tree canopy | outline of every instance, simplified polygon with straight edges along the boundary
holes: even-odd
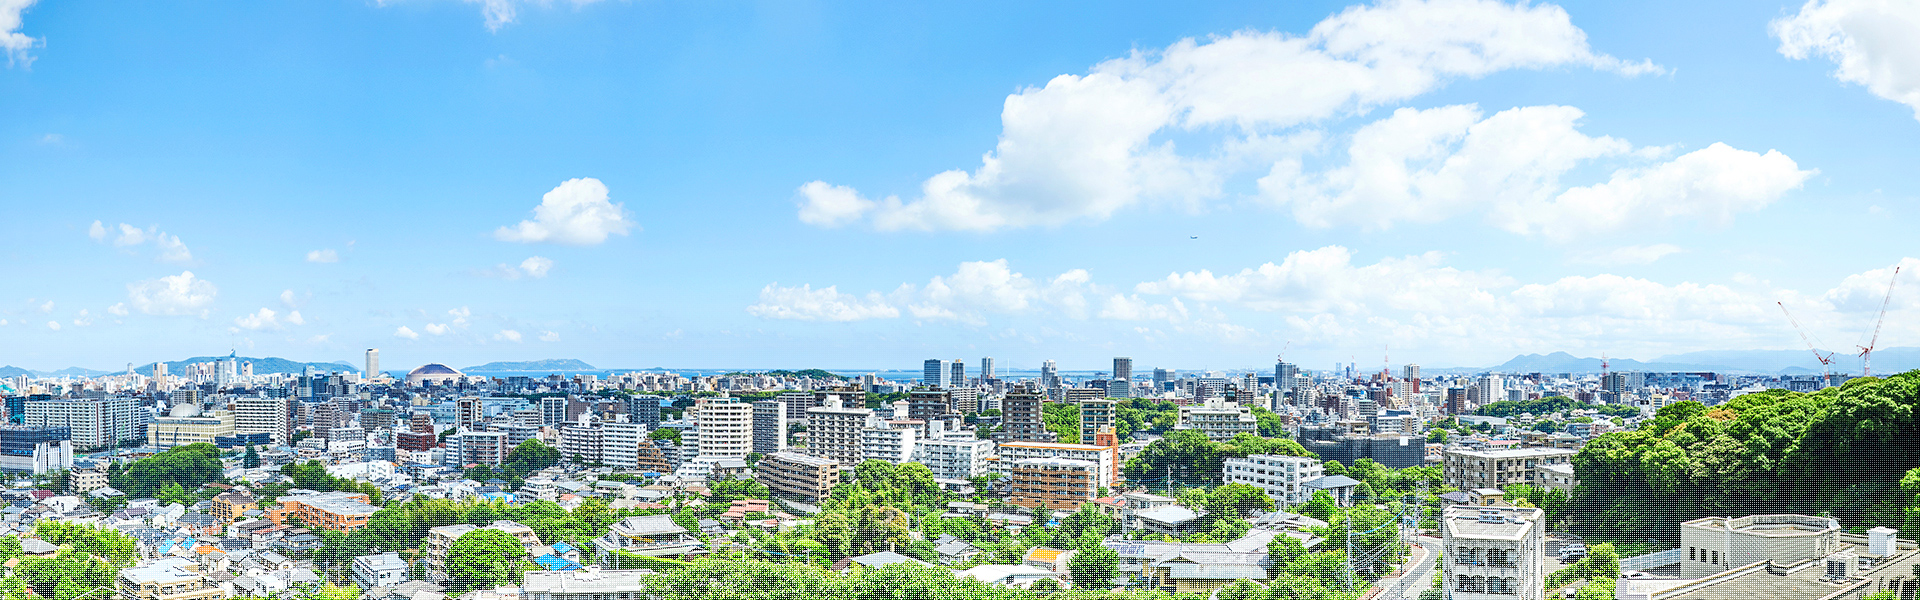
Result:
[[[198,443],[178,446],[132,463],[116,476],[110,473],[109,485],[133,497],[153,497],[162,489],[172,484],[189,491],[195,489],[206,483],[224,480],[224,474],[219,449],[211,444]]]
[[[1146,446],[1142,453],[1126,462],[1125,472],[1129,481],[1187,485],[1206,485],[1220,481],[1225,460],[1257,454],[1273,454],[1293,456],[1314,456],[1297,442],[1289,439],[1273,439],[1242,433],[1227,441],[1212,441],[1201,431],[1186,429],[1169,431],[1165,436]]]
[[[494,529],[478,529],[465,533],[449,547],[445,561],[451,590],[464,591],[501,585],[519,583],[521,574],[536,567],[528,559],[528,553],[518,540],[508,533]]]

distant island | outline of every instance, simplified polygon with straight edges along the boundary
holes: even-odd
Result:
[[[594,371],[599,369],[578,359],[544,359],[529,361],[498,361],[465,368],[464,372],[552,372],[575,371]]]

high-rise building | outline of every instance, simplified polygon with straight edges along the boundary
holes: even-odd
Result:
[[[462,397],[455,400],[455,426],[462,428],[471,428],[485,420],[483,398],[473,397]],[[317,417],[314,425],[317,429],[320,425]]]
[[[259,396],[242,396],[233,401],[235,419],[234,432],[241,435],[263,433],[270,434],[274,444],[291,446],[294,429],[291,417],[292,409],[290,398],[275,398]]]
[[[1113,361],[1113,372],[1107,388],[1107,397],[1118,398],[1131,397],[1133,362],[1130,357],[1115,357]]]
[[[950,364],[941,359],[928,359],[924,361],[923,372],[923,384],[927,387],[944,387],[948,385],[951,378]]]
[[[25,402],[25,425],[36,427],[65,427],[69,429],[73,446],[79,449],[103,448],[136,439],[135,411],[139,408],[135,400],[127,397],[109,397],[93,399],[65,399],[29,400]]]
[[[862,430],[868,426],[873,418],[871,410],[863,408],[844,408],[837,403],[808,409],[806,452],[812,455],[837,461],[841,464],[858,464],[862,459]]]
[[[968,380],[963,359],[954,359],[951,363],[947,381],[946,387],[951,388],[967,387]]]
[[[700,458],[743,458],[753,451],[754,427],[754,404],[730,399],[718,399],[697,405],[690,411],[693,415]]]
[[[650,395],[638,395],[628,398],[626,407],[629,422],[644,425],[649,429],[658,428],[660,421],[660,412],[662,397]]]
[[[786,404],[778,400],[765,400],[753,402],[753,453],[769,454],[785,450],[788,425]]]
[[[379,352],[378,348],[371,348],[366,350],[365,357],[365,377],[369,379],[377,377],[380,371]]]
[[[1114,429],[1116,412],[1116,400],[1108,398],[1084,400],[1080,402],[1080,444],[1092,444],[1095,436],[1104,429]]]
[[[1059,382],[1059,378],[1056,361],[1051,360],[1044,360],[1041,365],[1040,380],[1040,384],[1042,388],[1052,388],[1058,386]]]
[[[568,417],[569,399],[565,396],[543,396],[538,401],[542,414],[543,425],[557,425],[570,421]]]
[[[1403,368],[1402,380],[1408,384],[1408,389],[1414,394],[1420,393],[1420,367],[1416,364],[1406,364]]]
[[[993,358],[989,356],[981,358],[981,364],[979,374],[980,380],[984,382],[988,380],[996,377],[994,367]]]
[[[993,435],[995,439],[1001,441],[1027,441],[1052,442],[1058,437],[1044,428],[1042,405],[1048,398],[1044,390],[1028,385],[1022,385],[1009,392],[1002,401],[1002,425],[1000,430]]]
[[[1276,363],[1274,385],[1276,392],[1276,397],[1283,402],[1291,392],[1298,388],[1299,369],[1297,365],[1280,361]],[[1299,404],[1297,397],[1293,404]]]

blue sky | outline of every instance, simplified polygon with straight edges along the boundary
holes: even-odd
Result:
[[[574,356],[603,367],[900,368],[932,356],[1094,370],[1118,354],[1144,365],[1195,369],[1267,366],[1280,351],[1312,368],[1345,361],[1488,366],[1525,351],[1648,358],[1691,350],[1799,348],[1775,302],[1784,302],[1827,349],[1861,344],[1896,264],[1920,270],[1913,247],[1920,141],[1920,10],[1865,2],[1271,3],[734,3],[439,1],[127,4],[0,0],[0,252],[9,268],[0,296],[0,362],[33,368],[98,367],[222,352],[345,361],[377,346],[390,366]],[[1920,281],[1907,280],[1894,296],[1880,346],[1920,345]]]

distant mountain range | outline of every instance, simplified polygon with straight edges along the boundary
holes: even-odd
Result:
[[[361,367],[341,361],[331,362],[299,362],[276,357],[235,357],[241,363],[251,362],[254,374],[291,373],[300,373],[310,366],[321,372],[359,372]],[[169,374],[179,374],[187,365],[224,360],[228,357],[206,356],[166,362]],[[151,374],[154,363],[136,367],[136,372],[143,374]]]
[[[496,373],[519,372],[555,372],[594,371],[599,369],[578,359],[544,359],[529,361],[498,361],[465,368],[464,372],[472,373],[479,372]]]
[[[22,375],[33,377],[49,377],[72,376],[83,377],[110,373],[106,371],[98,371],[76,367],[71,367],[55,371],[39,371],[10,366],[0,366],[0,377],[14,377]]]
[[[1619,358],[1607,360],[1612,371],[1705,371],[1771,374],[1817,374],[1822,372],[1822,366],[1809,351],[1781,350],[1755,350],[1751,351],[1701,351],[1659,357],[1648,361]],[[1576,357],[1565,352],[1520,355],[1500,365],[1476,370],[1509,373],[1551,372],[1586,373],[1601,372],[1602,358]],[[1874,353],[1874,369],[1880,373],[1894,373],[1920,368],[1920,348],[1913,347],[1882,348]],[[1861,359],[1850,354],[1835,354],[1831,368],[1833,372],[1860,374]]]

